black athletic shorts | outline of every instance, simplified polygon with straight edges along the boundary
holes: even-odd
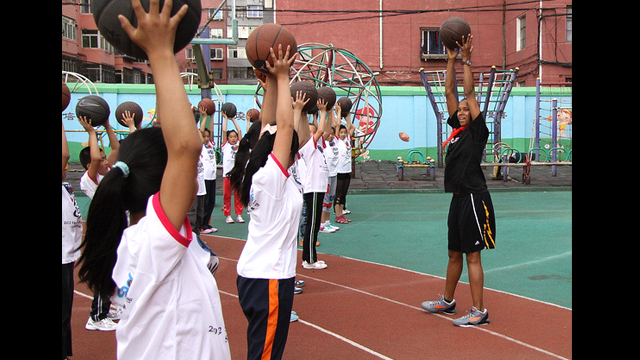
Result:
[[[448,249],[452,251],[467,253],[479,251],[485,248],[490,249],[494,249],[496,236],[494,212],[490,194],[486,192],[471,194],[454,194],[450,206],[448,221]]]

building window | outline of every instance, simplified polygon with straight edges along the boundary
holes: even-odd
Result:
[[[566,41],[568,42],[572,42],[572,5],[568,5],[566,8]]]
[[[77,40],[76,25],[75,20],[64,16],[62,16],[62,37],[73,40]]]
[[[259,5],[248,5],[246,9],[246,17],[249,18],[262,18],[263,16],[263,7]]]
[[[229,47],[228,50],[228,58],[231,59],[246,59],[246,49],[243,47]]]
[[[421,31],[422,35],[421,40],[421,51],[423,55],[431,55],[446,54],[446,48],[440,40],[439,35],[439,29],[422,29]]]
[[[222,21],[223,19],[223,10],[221,9],[214,15],[216,16],[212,19],[218,21]],[[217,8],[213,8],[209,9],[209,18],[211,17],[216,9]]]
[[[518,51],[523,50],[526,46],[526,14],[517,18],[517,22],[516,23],[517,27],[516,42],[516,51]]]
[[[99,48],[98,41],[99,37],[98,32],[97,30],[93,30],[83,29],[82,32],[82,47],[85,48]]]
[[[224,49],[220,48],[211,48],[210,51],[210,60],[212,60],[219,61],[224,59],[223,55]]]
[[[90,0],[81,0],[80,3],[80,9],[81,13],[86,14],[92,14],[90,7]]]

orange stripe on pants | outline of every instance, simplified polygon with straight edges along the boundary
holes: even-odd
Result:
[[[261,359],[270,359],[273,347],[273,345],[277,328],[279,309],[278,280],[274,279],[269,279],[269,311],[267,323],[267,329],[265,339],[265,343]]]

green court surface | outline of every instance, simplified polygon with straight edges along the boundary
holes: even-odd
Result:
[[[486,287],[566,307],[572,309],[572,191],[496,191],[491,193],[496,217],[496,249],[482,251],[482,257]],[[347,217],[353,221],[348,224],[337,224],[341,229],[334,234],[319,234],[320,245],[317,250],[322,261],[322,254],[338,255],[392,266],[445,278],[447,259],[447,215],[452,195],[443,193],[397,193],[393,194],[369,194],[347,195],[347,208],[353,212]],[[220,230],[212,235],[246,239],[249,216],[245,212],[244,217],[247,223],[225,224],[220,208],[223,200],[218,196],[211,224]],[[85,198],[78,197],[78,201],[84,214],[88,211]],[[425,299],[436,296],[417,286],[415,290],[425,292]],[[460,281],[468,282],[466,264]]]

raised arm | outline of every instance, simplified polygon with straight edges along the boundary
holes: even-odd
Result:
[[[305,105],[310,99],[301,91],[297,91],[293,100],[294,127],[298,135],[299,141],[299,149],[309,140],[310,134],[306,113],[302,112]]]
[[[474,80],[470,65],[471,55],[473,48],[472,43],[473,37],[470,33],[466,38],[466,41],[461,45],[458,43],[461,49],[464,74],[463,72],[463,82],[465,95],[471,116],[471,120],[475,119],[480,113],[480,107],[477,101],[474,86]]]
[[[109,142],[111,150],[107,158],[109,164],[112,165],[116,163],[119,151],[120,144],[115,133],[108,120],[104,125],[105,130],[108,136]]]
[[[78,119],[79,122],[82,126],[89,136],[89,140],[90,156],[91,160],[87,170],[90,178],[94,180],[97,179],[98,170],[102,161],[102,157],[98,143],[97,136],[95,128],[91,124],[91,120],[83,116],[79,116]]]
[[[149,13],[145,12],[139,0],[132,0],[132,5],[136,15],[138,25],[135,29],[123,15],[118,16],[123,28],[132,40],[144,50],[154,71],[154,78],[157,102],[156,110],[162,118],[162,131],[167,148],[168,158],[160,189],[160,204],[167,218],[176,229],[180,229],[184,224],[187,212],[195,199],[197,164],[202,146],[198,129],[195,125],[190,105],[173,52],[173,48],[177,26],[189,7],[185,5],[172,17],[170,16],[173,0],[165,0],[163,9],[159,9],[159,0],[151,0]]]
[[[451,49],[447,48],[448,58],[447,66],[446,70],[445,91],[445,95],[449,117],[453,116],[458,107],[458,99],[456,95],[456,86],[454,72],[455,74],[455,63],[458,53],[458,49]]]
[[[294,129],[293,112],[289,81],[290,68],[297,55],[297,52],[289,59],[290,49],[289,45],[283,55],[282,45],[278,45],[277,56],[273,48],[270,50],[273,64],[273,68],[267,61],[267,66],[271,74],[274,74],[277,85],[277,97],[276,120],[277,130],[273,148],[273,154],[282,165],[287,169],[291,164],[291,143],[293,136]]]

